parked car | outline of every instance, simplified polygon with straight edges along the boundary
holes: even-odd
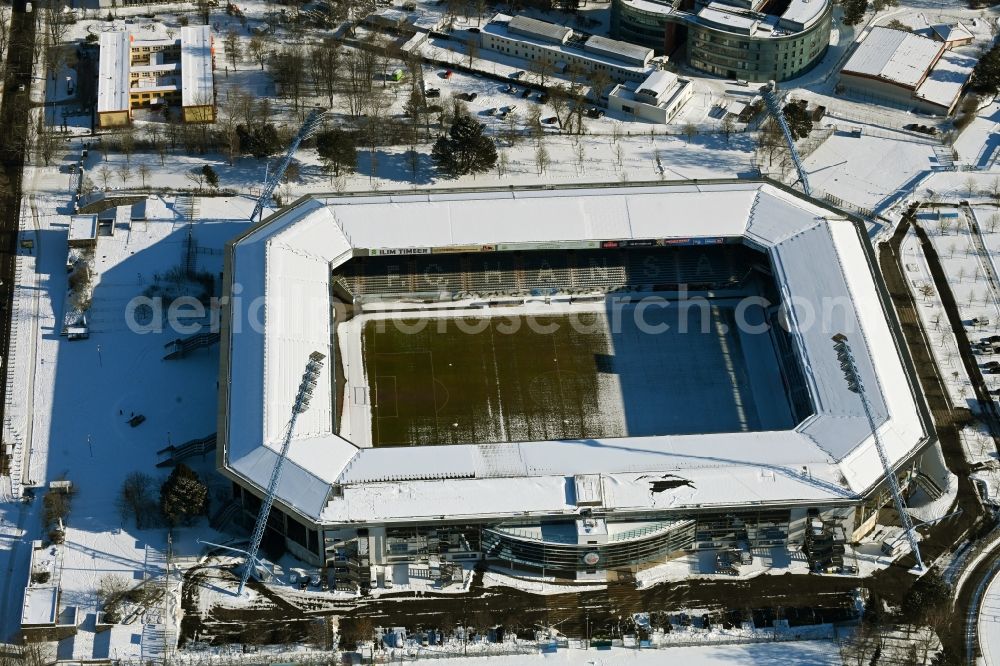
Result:
[[[548,93],[543,92],[538,94],[537,101],[543,104],[547,103],[549,99],[549,97]]]
[[[509,105],[505,107],[503,107],[503,112],[508,114],[513,112],[516,111],[517,107],[516,105]]]
[[[525,71],[523,70],[519,70],[509,74],[509,78],[516,79],[518,79],[525,75]]]
[[[511,85],[508,85],[501,88],[502,92],[508,93],[511,94],[517,94],[518,90],[515,86]]]
[[[134,428],[142,424],[146,419],[145,415],[140,414],[136,414],[129,419],[128,422],[129,425]]]
[[[447,69],[442,74],[443,78],[448,79],[452,78],[453,74],[453,70]]]
[[[558,122],[558,118],[554,116],[550,117],[548,117],[541,120],[542,124],[554,124]]]
[[[530,97],[531,91],[529,88],[525,88],[525,89],[521,94],[521,99],[526,99]]]
[[[496,114],[498,108],[492,107],[483,111],[484,116],[485,115],[492,116]]]
[[[590,118],[596,119],[604,116],[605,114],[604,110],[600,109],[596,107],[592,107],[587,110],[586,114]]]
[[[436,98],[440,97],[441,93],[440,88],[426,88],[424,92],[426,98]]]

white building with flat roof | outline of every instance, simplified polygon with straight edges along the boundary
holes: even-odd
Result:
[[[949,115],[954,109],[975,65],[975,58],[949,52],[947,43],[902,30],[877,25],[858,46],[841,70],[840,83],[851,92],[873,100],[934,114]]]
[[[693,86],[691,80],[681,78],[671,72],[664,70],[656,70],[640,83],[617,84],[608,94],[608,105],[610,109],[632,118],[657,123],[670,123],[693,93]]]
[[[611,80],[619,82],[644,80],[651,70],[654,53],[653,49],[603,37],[579,35],[568,27],[522,16],[511,16],[501,13],[496,15],[480,29],[480,44],[483,49],[531,61],[545,62],[553,71],[563,73],[574,69],[581,73],[604,72]]]

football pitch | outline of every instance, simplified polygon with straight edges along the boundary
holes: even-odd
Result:
[[[605,311],[578,312],[548,316],[376,320],[364,322],[362,344],[372,415],[372,446],[392,446],[581,439],[789,428],[791,419],[773,352],[767,339],[749,340],[732,329],[732,308],[711,307],[710,326],[671,327],[666,331],[651,334],[626,315],[612,327]],[[656,312],[665,320],[678,314],[667,309]]]

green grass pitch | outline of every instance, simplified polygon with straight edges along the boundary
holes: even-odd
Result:
[[[613,435],[602,428],[596,403],[599,365],[609,346],[604,332],[578,332],[563,315],[533,318],[535,325],[529,327],[524,318],[426,319],[420,331],[413,320],[369,321],[363,331],[363,346],[373,419],[373,446],[390,446],[563,439]],[[574,315],[584,329],[597,321],[601,314]],[[556,324],[553,333],[544,329]]]

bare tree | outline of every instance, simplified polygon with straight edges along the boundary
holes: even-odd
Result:
[[[294,108],[298,111],[303,91],[305,58],[301,47],[293,44],[285,47],[274,56],[273,74],[276,82],[281,90],[281,94],[292,99]]]
[[[119,146],[126,159],[126,163],[130,165],[130,160],[135,148],[135,131],[132,125],[126,125],[118,134],[118,140]]]
[[[549,57],[543,55],[536,59],[532,60],[528,66],[529,71],[534,75],[538,83],[542,88],[546,88],[549,80],[553,75],[555,71],[556,65]]]
[[[250,38],[248,45],[248,53],[253,60],[259,64],[261,70],[263,70],[270,54],[270,49],[267,43],[259,36],[255,35]]]
[[[151,171],[150,167],[145,163],[141,163],[138,167],[137,171],[142,183],[142,187],[145,188],[147,179],[150,175]]]
[[[125,476],[116,504],[123,521],[134,518],[137,529],[143,529],[150,526],[150,518],[155,514],[156,504],[153,493],[154,479],[143,472],[135,471]]]
[[[243,51],[240,37],[235,28],[230,28],[223,40],[224,47],[227,59],[235,72],[239,61],[243,56]]]
[[[571,112],[569,92],[563,86],[555,85],[549,91],[549,104],[553,110],[559,127],[562,129],[569,118]]]
[[[727,113],[721,122],[720,129],[724,136],[727,144],[730,142],[730,138],[735,129],[735,122],[733,119],[732,114]]]
[[[522,139],[518,123],[519,117],[518,111],[510,111],[503,120],[502,138],[508,143],[510,147],[515,147]]]
[[[103,188],[107,190],[112,173],[111,168],[106,164],[102,164],[97,170],[98,176],[100,177],[103,184]]]
[[[121,605],[130,589],[131,585],[127,579],[119,575],[109,574],[101,578],[96,592],[96,596],[107,621],[117,623],[121,618]]]
[[[54,156],[59,144],[59,140],[55,133],[44,127],[38,133],[36,144],[37,150],[45,165],[49,166]]]
[[[686,137],[689,144],[694,136],[698,135],[698,130],[697,126],[692,123],[685,123],[682,130]]]
[[[472,68],[474,59],[478,57],[479,53],[479,41],[474,37],[469,37],[465,42],[466,53],[468,60],[468,66]]]
[[[348,114],[353,117],[358,117],[368,105],[373,89],[372,82],[374,71],[374,63],[369,54],[363,51],[351,50],[344,56],[343,70],[345,74],[345,88],[343,94]]]
[[[541,175],[545,173],[550,165],[551,161],[549,154],[545,147],[542,143],[539,143],[535,153],[535,161],[538,174]]]
[[[372,68],[377,68],[381,73],[383,87],[387,86],[389,75],[388,70],[393,60],[392,56],[391,45],[380,33],[370,32],[368,39],[368,48],[373,57]]]
[[[851,639],[841,643],[841,657],[845,666],[869,666],[875,653],[882,642],[879,630],[868,623],[862,623],[854,633]]]
[[[197,186],[197,191],[201,192],[203,188],[205,177],[205,175],[202,169],[198,167],[193,167],[193,168],[185,172],[185,178]]]
[[[537,145],[540,145],[544,138],[544,128],[541,122],[541,107],[537,105],[532,105],[528,107],[526,119],[526,125],[529,133],[535,140]]]
[[[621,137],[621,132],[622,132],[620,124],[617,122],[612,122],[610,136],[609,141],[609,145],[613,145],[617,144]]]
[[[317,89],[325,93],[328,99],[328,103],[332,108],[334,101],[334,95],[338,80],[339,72],[340,48],[340,41],[328,38],[311,49],[309,59],[312,72],[312,77]]]
[[[126,187],[128,180],[132,177],[132,172],[130,167],[127,163],[119,166],[117,170],[117,173],[121,180],[123,188]]]

